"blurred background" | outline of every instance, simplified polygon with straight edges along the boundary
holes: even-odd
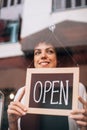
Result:
[[[87,0],[50,0],[46,1],[36,0],[38,1],[32,0],[0,0],[0,91],[3,92],[4,96],[4,106],[2,118],[2,130],[8,130],[7,109],[9,102],[13,100],[16,93],[19,88],[25,85],[26,75],[26,70],[29,66],[29,64],[31,68],[33,65],[31,64],[32,60],[32,58],[30,54],[30,52],[33,48],[33,44],[37,43],[40,39],[44,38],[46,41],[50,28],[56,38],[56,40],[55,40],[52,36],[52,40],[55,44],[55,41],[57,42],[56,45],[59,48],[60,52],[59,58],[60,62],[60,67],[68,67],[79,66],[80,68],[80,82],[82,82],[85,86],[87,90],[87,35]],[[1,104],[1,100],[0,98],[0,102]]]

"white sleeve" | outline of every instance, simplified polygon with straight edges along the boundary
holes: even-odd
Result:
[[[87,95],[85,86],[81,83],[79,83],[79,96],[80,96],[85,100],[87,101]],[[82,103],[79,102],[78,106],[79,108],[83,108],[83,107]]]

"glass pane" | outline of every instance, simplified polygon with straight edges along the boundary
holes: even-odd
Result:
[[[62,0],[52,0],[52,10],[55,11],[56,11],[62,8]]]
[[[7,5],[8,0],[3,0],[3,7],[6,7]]]
[[[57,9],[61,9],[61,0],[56,0],[56,7]]]
[[[76,6],[81,6],[81,0],[76,0]]]
[[[20,4],[21,2],[21,0],[18,0],[17,3]]]
[[[66,8],[70,8],[71,6],[71,0],[66,0]]]
[[[14,5],[14,0],[11,0],[11,4],[9,5]]]
[[[87,0],[85,0],[85,5],[87,5]]]

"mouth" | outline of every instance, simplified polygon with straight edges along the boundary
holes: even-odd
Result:
[[[47,61],[46,61],[39,62],[39,65],[44,66],[50,65],[48,64],[51,62]]]

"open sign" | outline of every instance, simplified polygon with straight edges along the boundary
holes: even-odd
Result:
[[[79,77],[79,68],[77,67],[74,67],[70,68],[41,68],[35,69],[37,68],[31,69],[27,69],[26,85],[25,98],[25,103],[29,108],[28,113],[39,114],[59,115],[69,115],[69,114],[72,109],[76,109],[78,106],[78,95]]]

